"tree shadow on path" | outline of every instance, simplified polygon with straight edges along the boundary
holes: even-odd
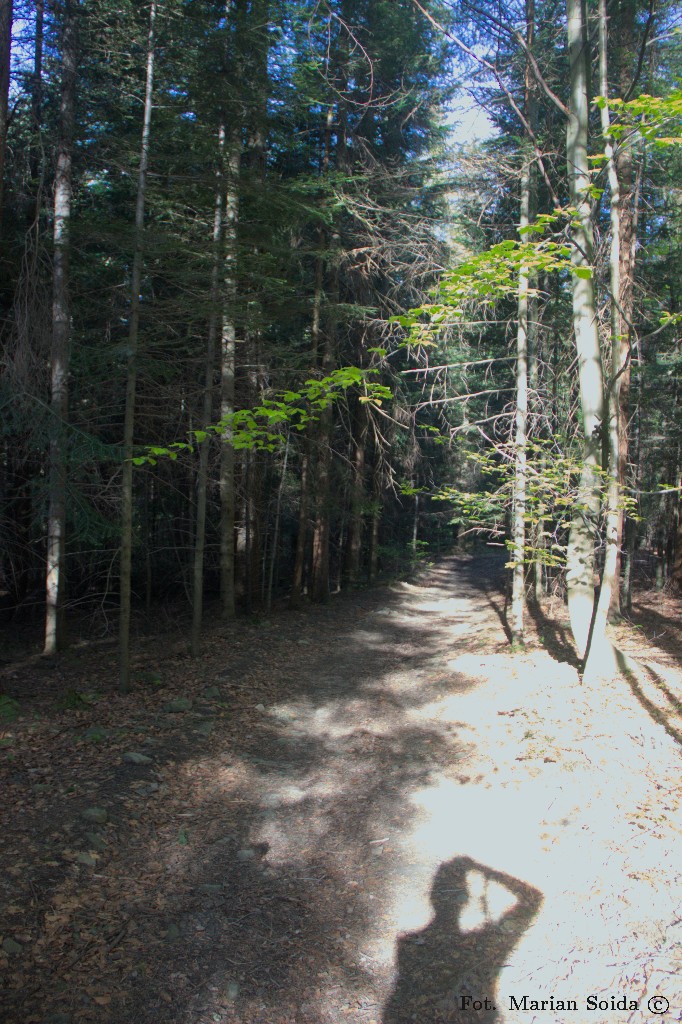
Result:
[[[538,890],[518,879],[485,866],[467,857],[458,857],[441,865],[436,874],[431,891],[434,916],[426,928],[399,939],[397,959],[398,976],[382,1018],[382,1024],[443,1024],[456,1021],[460,1024],[492,1024],[501,1019],[496,1007],[496,986],[500,970],[507,962],[510,953],[537,914],[542,904],[542,895]],[[495,915],[492,903],[501,894],[507,909]],[[474,924],[467,929],[465,917],[474,910]],[[508,907],[510,898],[515,901]]]

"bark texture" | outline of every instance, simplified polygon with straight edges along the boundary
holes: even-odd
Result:
[[[143,264],[143,238],[147,176],[149,160],[154,81],[156,0],[151,0],[147,48],[145,94],[135,217],[134,252],[131,287],[131,293],[123,448],[120,575],[119,666],[119,685],[122,693],[130,688],[130,638],[133,525],[133,452],[140,311],[140,293]]]
[[[567,135],[567,160],[571,202],[577,213],[572,228],[572,296],[574,332],[579,370],[580,398],[583,426],[583,460],[575,512],[571,523],[567,554],[567,582],[569,611],[572,631],[580,658],[584,657],[588,644],[594,605],[595,544],[601,497],[600,469],[604,412],[603,376],[596,310],[595,286],[592,274],[593,237],[589,191],[590,179],[588,160],[588,128],[589,116],[588,91],[589,47],[581,0],[567,0],[570,83],[569,117]]]
[[[77,62],[77,2],[68,0],[64,6],[62,33],[62,78],[59,125],[59,135],[54,192],[53,255],[53,282],[51,368],[49,477],[49,503],[47,531],[45,654],[54,654],[63,644],[63,604],[65,577],[66,490],[67,460],[68,384],[71,342],[69,262],[69,235],[72,199],[72,171],[75,112]]]

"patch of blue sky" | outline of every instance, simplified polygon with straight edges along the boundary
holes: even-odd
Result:
[[[446,124],[450,126],[452,141],[457,144],[464,145],[471,143],[487,141],[497,135],[497,130],[488,117],[484,108],[464,92],[451,103],[446,116]]]

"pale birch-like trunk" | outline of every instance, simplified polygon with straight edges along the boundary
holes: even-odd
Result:
[[[53,269],[49,473],[49,503],[47,527],[45,654],[55,654],[63,642],[62,610],[64,587],[65,565],[67,423],[68,419],[68,383],[71,337],[69,262],[69,233],[72,199],[72,170],[77,64],[77,29],[75,0],[67,0],[64,7],[62,47],[62,77],[59,126],[59,137],[54,190]]]
[[[151,0],[147,49],[145,94],[136,204],[129,330],[128,337],[128,357],[123,442],[123,456],[121,500],[120,608],[119,631],[119,687],[122,693],[130,689],[130,646],[131,588],[133,532],[133,451],[140,308],[140,292],[143,264],[143,238],[147,174],[149,159],[154,77],[156,0]]]
[[[609,257],[610,283],[611,379],[608,391],[607,413],[608,463],[605,541],[606,545],[599,597],[594,616],[584,674],[585,679],[592,682],[612,677],[617,669],[613,648],[606,635],[607,619],[613,596],[619,590],[619,552],[622,533],[620,444],[621,438],[620,413],[620,391],[623,369],[628,356],[622,347],[623,323],[620,304],[621,296],[620,278],[621,258],[620,188],[615,162],[613,140],[610,133],[610,118],[608,102],[601,106],[601,124],[605,142],[605,154],[610,196],[610,221],[611,233]],[[600,93],[606,102],[608,98],[607,32],[606,0],[599,0],[599,47]]]
[[[235,484],[235,457],[229,421],[235,410],[236,310],[237,286],[237,239],[239,208],[239,177],[241,158],[241,145],[238,133],[233,129],[226,144],[224,210],[224,242],[220,363],[221,390],[220,395],[220,415],[228,424],[224,432],[221,445],[219,486],[220,490],[220,580],[222,615],[225,620],[235,615],[235,558],[234,541],[236,505]]]
[[[516,373],[515,458],[515,472],[512,517],[512,596],[510,612],[510,627],[513,641],[522,641],[524,636],[525,588],[525,520],[527,489],[527,431],[528,409],[528,323],[530,282],[528,268],[524,266],[520,269],[518,287],[518,307]],[[520,227],[521,231],[530,224],[530,199],[531,157],[526,155],[523,166],[521,184]],[[522,240],[527,236],[522,233]]]
[[[529,388],[530,295],[531,285],[529,271],[525,265],[519,271],[517,319],[515,446],[515,472],[512,517],[512,595],[510,611],[510,627],[513,641],[524,642],[524,618],[526,606],[525,579],[527,481],[527,451]],[[531,216],[534,155],[527,151],[524,156],[521,178],[520,217],[519,228],[522,242],[528,237],[525,230],[531,225]],[[525,116],[532,133],[535,129],[535,101],[531,68],[527,62],[525,80]],[[535,0],[526,0],[526,41],[528,53],[532,52],[534,38]]]
[[[207,432],[213,417],[214,381],[217,336],[220,313],[221,267],[223,223],[223,194],[222,165],[225,137],[225,127],[221,124],[218,135],[218,164],[212,239],[213,255],[210,289],[210,308],[207,338],[203,402],[201,421],[201,429]],[[200,640],[203,616],[204,564],[208,475],[208,468],[210,449],[209,441],[207,437],[200,443],[197,479],[196,514],[196,527],[194,548],[191,652],[193,657],[197,657],[200,649]]]
[[[600,468],[604,411],[603,377],[596,308],[595,283],[592,275],[593,235],[591,219],[590,178],[588,159],[588,42],[582,0],[567,0],[570,83],[569,118],[567,136],[567,160],[571,202],[576,211],[571,229],[573,274],[572,279],[573,322],[578,361],[583,435],[583,460],[579,483],[576,507],[570,528],[567,553],[567,575],[568,605],[572,631],[579,655],[583,659],[587,650],[594,605],[595,544],[601,500]]]

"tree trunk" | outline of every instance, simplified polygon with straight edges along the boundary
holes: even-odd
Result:
[[[637,215],[638,190],[634,186],[635,149],[630,138],[624,136],[615,150],[615,173],[618,180],[620,199],[619,303],[621,314],[619,364],[622,370],[619,386],[619,479],[621,488],[625,487],[628,469],[628,435],[630,383],[631,373],[629,360],[632,346],[632,320],[634,309],[634,276],[636,257]],[[635,29],[637,3],[632,0],[622,0],[612,12],[612,19],[617,28],[615,36],[615,60],[619,95],[625,97],[630,87],[637,48],[635,42]],[[620,552],[624,531],[625,512],[620,510],[618,528],[618,561],[616,576],[620,578]],[[615,587],[612,595],[611,612],[620,613],[620,587]]]
[[[277,566],[282,499],[285,485],[290,442],[291,438],[287,437],[276,501],[272,545],[265,603],[266,611],[270,612],[272,607],[273,589]]]
[[[4,169],[8,124],[11,47],[13,16],[13,0],[0,0],[0,234],[2,226],[2,217],[4,202]]]
[[[222,439],[220,465],[220,502],[221,506],[220,553],[221,597],[223,619],[231,619],[235,613],[235,565],[234,540],[236,503],[235,486],[235,457],[232,442],[232,431],[229,421],[235,410],[235,369],[237,272],[237,235],[239,211],[239,178],[241,158],[241,146],[238,132],[233,129],[227,147],[224,206],[224,260],[221,347],[221,418],[229,422]]]
[[[529,349],[530,275],[526,266],[520,268],[518,288],[515,442],[515,473],[512,516],[512,594],[510,613],[510,627],[513,641],[523,642],[526,599],[525,590],[526,532],[525,521],[527,494],[527,462]],[[527,237],[526,231],[532,220],[532,196],[534,156],[529,150],[524,155],[521,179],[520,214],[519,230],[523,242]],[[525,80],[525,116],[531,131],[535,130],[535,102],[532,71],[527,61]],[[526,44],[530,54],[533,48],[535,12],[534,0],[526,0]]]
[[[151,119],[152,115],[155,47],[155,23],[157,7],[156,0],[151,0],[147,49],[145,94],[135,217],[134,252],[131,286],[131,295],[123,447],[120,573],[119,670],[119,685],[122,693],[130,689],[130,635],[132,550],[133,540],[133,451],[140,306],[140,292],[143,263],[143,239],[147,172],[149,159]]]
[[[291,608],[296,608],[300,606],[302,600],[307,548],[309,500],[310,496],[310,466],[312,423],[307,428],[303,444],[301,460],[298,529],[292,577],[292,584],[289,602]]]
[[[72,162],[74,134],[77,63],[77,0],[65,0],[62,47],[62,79],[59,124],[59,137],[54,190],[53,267],[49,479],[49,504],[47,528],[47,544],[45,654],[54,654],[63,643],[62,609],[64,589],[65,563],[67,425],[68,415],[68,383],[71,337],[69,264],[69,235],[72,195]]]
[[[332,451],[333,415],[331,404],[321,411],[317,425],[318,445],[316,464],[315,493],[316,509],[313,527],[310,594],[312,600],[316,602],[325,602],[329,595],[329,550],[330,528],[330,494]]]
[[[369,543],[368,566],[368,582],[373,582],[378,575],[379,561],[379,544],[382,513],[381,500],[381,475],[379,466],[375,465],[373,474],[372,513]]]
[[[30,88],[32,137],[29,150],[30,188],[33,192],[34,199],[27,202],[26,222],[29,228],[35,230],[37,238],[40,228],[40,213],[42,204],[44,151],[41,139],[43,99],[43,84],[42,77],[44,34],[44,0],[37,0],[35,5],[34,54],[33,71]]]
[[[314,602],[325,602],[329,595],[329,553],[331,504],[330,499],[333,430],[334,426],[333,406],[329,405],[320,412],[316,432],[318,445],[314,491],[316,512],[313,525],[310,594]],[[332,280],[329,299],[329,310],[324,331],[321,329],[318,310],[317,334],[323,336],[322,370],[327,375],[333,370],[336,356],[336,326],[334,318],[339,299],[339,270],[335,266],[331,272]],[[330,104],[327,115],[322,173],[327,175],[330,163],[332,130],[334,121],[334,105]],[[344,168],[345,138],[343,130],[339,130],[337,137],[337,167]],[[332,247],[338,243],[338,236],[335,232],[332,238]],[[316,351],[319,344],[315,341]]]
[[[357,402],[355,418],[354,445],[350,502],[350,516],[345,551],[344,577],[351,583],[356,581],[359,574],[362,549],[362,540],[364,523],[363,514],[363,507],[365,500],[365,465],[367,437],[369,425],[365,403]]]
[[[519,274],[516,376],[515,461],[515,473],[512,518],[512,596],[510,612],[510,626],[513,641],[522,642],[524,634],[525,590],[525,521],[527,482],[527,429],[528,407],[528,294],[530,285],[528,267],[522,267]],[[532,157],[526,155],[522,171],[520,223],[521,231],[530,224],[530,182]]]
[[[584,676],[590,682],[610,678],[618,670],[613,649],[606,636],[607,617],[612,604],[612,597],[619,593],[619,553],[622,534],[620,392],[624,364],[623,359],[628,360],[629,352],[622,353],[623,322],[621,312],[621,291],[620,282],[621,256],[620,191],[614,156],[614,147],[610,132],[609,106],[607,102],[601,107],[601,122],[605,143],[605,152],[610,193],[610,216],[611,232],[609,261],[610,273],[611,380],[608,392],[608,472],[605,540],[606,546],[599,596],[593,622]],[[599,0],[599,45],[600,93],[604,100],[608,99],[607,28],[606,0]]]
[[[220,313],[220,281],[223,233],[223,194],[222,165],[225,135],[224,128],[221,124],[218,135],[218,164],[212,240],[213,252],[210,291],[210,308],[207,338],[201,428],[205,433],[213,420],[214,380],[217,333]],[[204,568],[208,471],[210,449],[209,438],[205,437],[200,443],[197,482],[197,493],[196,530],[194,548],[191,653],[194,658],[199,655],[203,612]]]
[[[595,548],[601,493],[599,473],[604,415],[602,368],[597,319],[595,287],[592,275],[593,238],[591,221],[590,182],[587,147],[589,110],[588,103],[588,43],[582,0],[567,0],[570,83],[569,119],[567,135],[567,159],[571,202],[577,213],[571,229],[573,274],[572,279],[573,322],[578,361],[583,433],[583,463],[580,476],[576,508],[570,527],[567,555],[567,574],[568,604],[572,631],[580,658],[586,655],[594,604],[594,580]]]

